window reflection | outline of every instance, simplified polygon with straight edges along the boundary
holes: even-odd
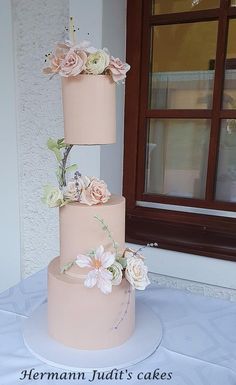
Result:
[[[150,193],[181,197],[196,198],[204,198],[205,194],[206,176],[207,170],[210,123],[208,120],[198,119],[191,120],[183,119],[150,119],[148,133],[146,168],[146,192]]]
[[[153,27],[152,34],[151,70],[149,84],[149,107],[152,109],[211,109],[214,80],[214,68],[210,69],[215,59],[216,52],[217,32],[218,22],[214,21],[210,22],[190,23],[183,24],[158,26]]]
[[[216,199],[223,201],[236,202],[236,119],[228,119],[222,121],[221,130],[220,143],[218,163],[217,179],[216,186]]]
[[[228,43],[227,46],[227,54],[225,66],[226,67],[225,76],[225,81],[223,99],[223,109],[236,109],[236,47],[235,43],[236,39],[236,20],[234,19],[229,21]]]
[[[153,0],[153,14],[162,14],[173,13],[189,11],[193,11],[210,9],[219,7],[219,0],[202,0],[197,3],[193,6],[192,5],[192,0]],[[232,0],[232,2],[235,1],[236,0]]]

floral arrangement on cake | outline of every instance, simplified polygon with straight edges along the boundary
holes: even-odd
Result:
[[[116,82],[124,80],[127,72],[130,68],[129,64],[123,62],[118,58],[113,57],[106,48],[98,49],[92,47],[90,41],[83,41],[80,43],[76,44],[70,41],[67,41],[57,44],[54,50],[46,55],[45,61],[50,65],[43,69],[43,72],[52,76],[58,74],[63,77],[74,77],[80,74],[95,75],[110,75],[114,82]]]
[[[119,251],[119,245],[115,242],[109,229],[104,220],[96,216],[95,218],[102,225],[102,229],[106,232],[113,245],[113,252],[109,251],[106,251],[103,245],[99,245],[96,249],[90,251],[87,255],[79,254],[76,259],[70,263],[63,266],[61,273],[63,273],[71,268],[74,264],[82,268],[88,268],[89,270],[84,281],[84,286],[88,288],[92,288],[96,286],[102,293],[107,294],[112,293],[112,287],[115,286],[120,285],[123,279],[125,279],[130,283],[133,288],[140,290],[144,290],[150,283],[148,276],[148,269],[144,262],[145,257],[141,254],[141,250],[145,248],[145,246],[135,250],[127,248],[123,251]],[[151,243],[146,245],[152,247],[158,246],[157,243]]]
[[[79,202],[90,206],[101,203],[106,203],[109,199],[111,195],[110,191],[109,191],[105,182],[95,177],[83,176],[77,169],[77,165],[75,164],[67,167],[67,160],[73,145],[68,145],[64,143],[64,138],[56,140],[49,138],[47,145],[48,147],[54,154],[58,163],[56,174],[59,186],[58,188],[49,184],[44,187],[44,193],[42,201],[50,207],[61,207],[72,202]],[[74,175],[68,182],[66,177],[68,172],[70,173],[74,171]]]
[[[144,290],[150,283],[147,274],[148,270],[143,260],[144,258],[141,254],[131,249],[126,249],[123,254],[118,256],[114,253],[104,250],[104,248],[101,244],[92,254],[86,255],[78,255],[75,263],[82,268],[86,267],[90,269],[84,282],[84,285],[89,288],[96,286],[105,294],[109,294],[112,290],[112,286],[120,285],[123,278],[126,278],[135,289]]]
[[[127,71],[129,71],[130,67],[127,63],[123,62],[119,59],[111,55],[107,48],[99,49],[93,47],[89,41],[85,40],[79,43],[77,41],[76,30],[74,24],[73,17],[70,17],[70,23],[69,28],[65,28],[69,33],[69,39],[64,42],[57,43],[53,51],[45,55],[45,62],[50,64],[42,71],[46,74],[48,74],[52,77],[57,74],[63,77],[75,77],[81,74],[94,75],[110,75],[114,82],[122,81],[125,79]]]

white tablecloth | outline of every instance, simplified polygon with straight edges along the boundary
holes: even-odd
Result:
[[[236,385],[236,304],[228,301],[204,297],[178,290],[162,288],[153,283],[145,292],[137,292],[137,298],[153,309],[162,321],[164,335],[161,345],[154,354],[141,363],[128,368],[124,379],[117,381],[121,384],[146,384],[155,382],[173,385]],[[62,379],[56,379],[56,376],[47,378],[48,373],[65,376],[64,371],[46,365],[31,355],[24,345],[21,330],[22,321],[32,313],[36,307],[45,302],[47,297],[46,280],[46,271],[43,270],[0,295],[0,385],[15,385],[27,383],[52,384],[104,384],[115,383],[115,380],[95,380],[91,382],[92,374],[86,374],[84,380]],[[138,380],[137,376],[141,373],[151,372],[150,377],[156,368],[161,373],[171,373],[171,379],[145,379]],[[39,373],[39,377],[32,382],[27,379],[21,380],[23,371],[29,372],[32,368],[32,374]],[[128,381],[127,372],[131,372],[132,378]],[[47,373],[40,380],[42,373]]]

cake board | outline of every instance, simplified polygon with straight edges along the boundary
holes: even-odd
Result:
[[[94,370],[107,371],[115,368],[118,369],[126,368],[144,360],[156,351],[161,342],[162,336],[162,328],[161,321],[154,312],[140,301],[136,300],[136,326],[133,335],[123,344],[117,347],[111,349],[97,350],[80,350],[64,346],[49,336],[47,329],[47,304],[41,305],[28,319],[24,321],[23,330],[23,334],[25,345],[32,354],[40,360],[51,366],[72,371],[80,371],[88,373]]]

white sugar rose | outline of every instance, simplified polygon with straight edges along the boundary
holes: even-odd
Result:
[[[42,201],[46,204],[51,208],[56,207],[62,206],[64,202],[63,195],[60,189],[56,187],[50,186],[52,185],[48,185],[44,187],[44,195],[42,199]]]
[[[86,190],[82,190],[80,196],[80,200],[79,200],[81,204],[85,204],[91,206],[97,203],[94,203],[91,197],[91,196],[87,190],[85,189]]]
[[[64,198],[68,200],[75,201],[77,201],[79,199],[79,195],[78,190],[76,186],[76,182],[74,181],[70,181],[69,183],[68,181],[66,188],[64,192]]]
[[[116,261],[107,269],[113,274],[112,285],[119,285],[121,283],[122,279],[122,267],[120,263]]]
[[[76,183],[77,188],[79,192],[80,192],[88,187],[91,181],[89,177],[81,175],[75,180],[75,178],[74,179]]]
[[[68,182],[66,187],[64,191],[64,198],[68,200],[75,201],[81,200],[80,199],[80,195],[82,191],[88,187],[90,183],[90,179],[89,177],[80,175],[80,176],[74,178],[70,181]]]
[[[150,283],[147,273],[148,273],[148,270],[144,263],[142,259],[134,257],[131,257],[127,259],[127,265],[125,271],[125,276],[132,286],[139,290],[145,290],[145,289]]]
[[[137,249],[136,251],[130,248],[126,248],[124,252],[124,258],[128,259],[129,258],[134,257],[139,258],[143,260],[144,260],[144,256],[142,254],[141,255]]]
[[[59,74],[62,76],[66,77],[71,76],[76,76],[85,70],[85,64],[87,60],[87,56],[85,52],[81,50],[78,50],[78,48],[75,52],[74,49],[70,49],[70,50],[67,54],[64,59],[61,63]]]
[[[99,50],[89,55],[86,64],[86,72],[90,74],[99,75],[97,74],[102,74],[106,68],[109,64],[110,58],[109,60],[109,55],[103,50]]]
[[[91,178],[91,181],[89,185],[86,189],[82,190],[80,197],[80,203],[86,204],[90,206],[96,204],[102,203],[106,203],[109,199],[111,195],[111,194],[108,189],[106,183],[102,180],[97,179],[99,178]]]
[[[83,41],[75,45],[74,48],[77,49],[81,50],[88,53],[94,53],[98,50],[92,46],[90,41],[84,40]]]

